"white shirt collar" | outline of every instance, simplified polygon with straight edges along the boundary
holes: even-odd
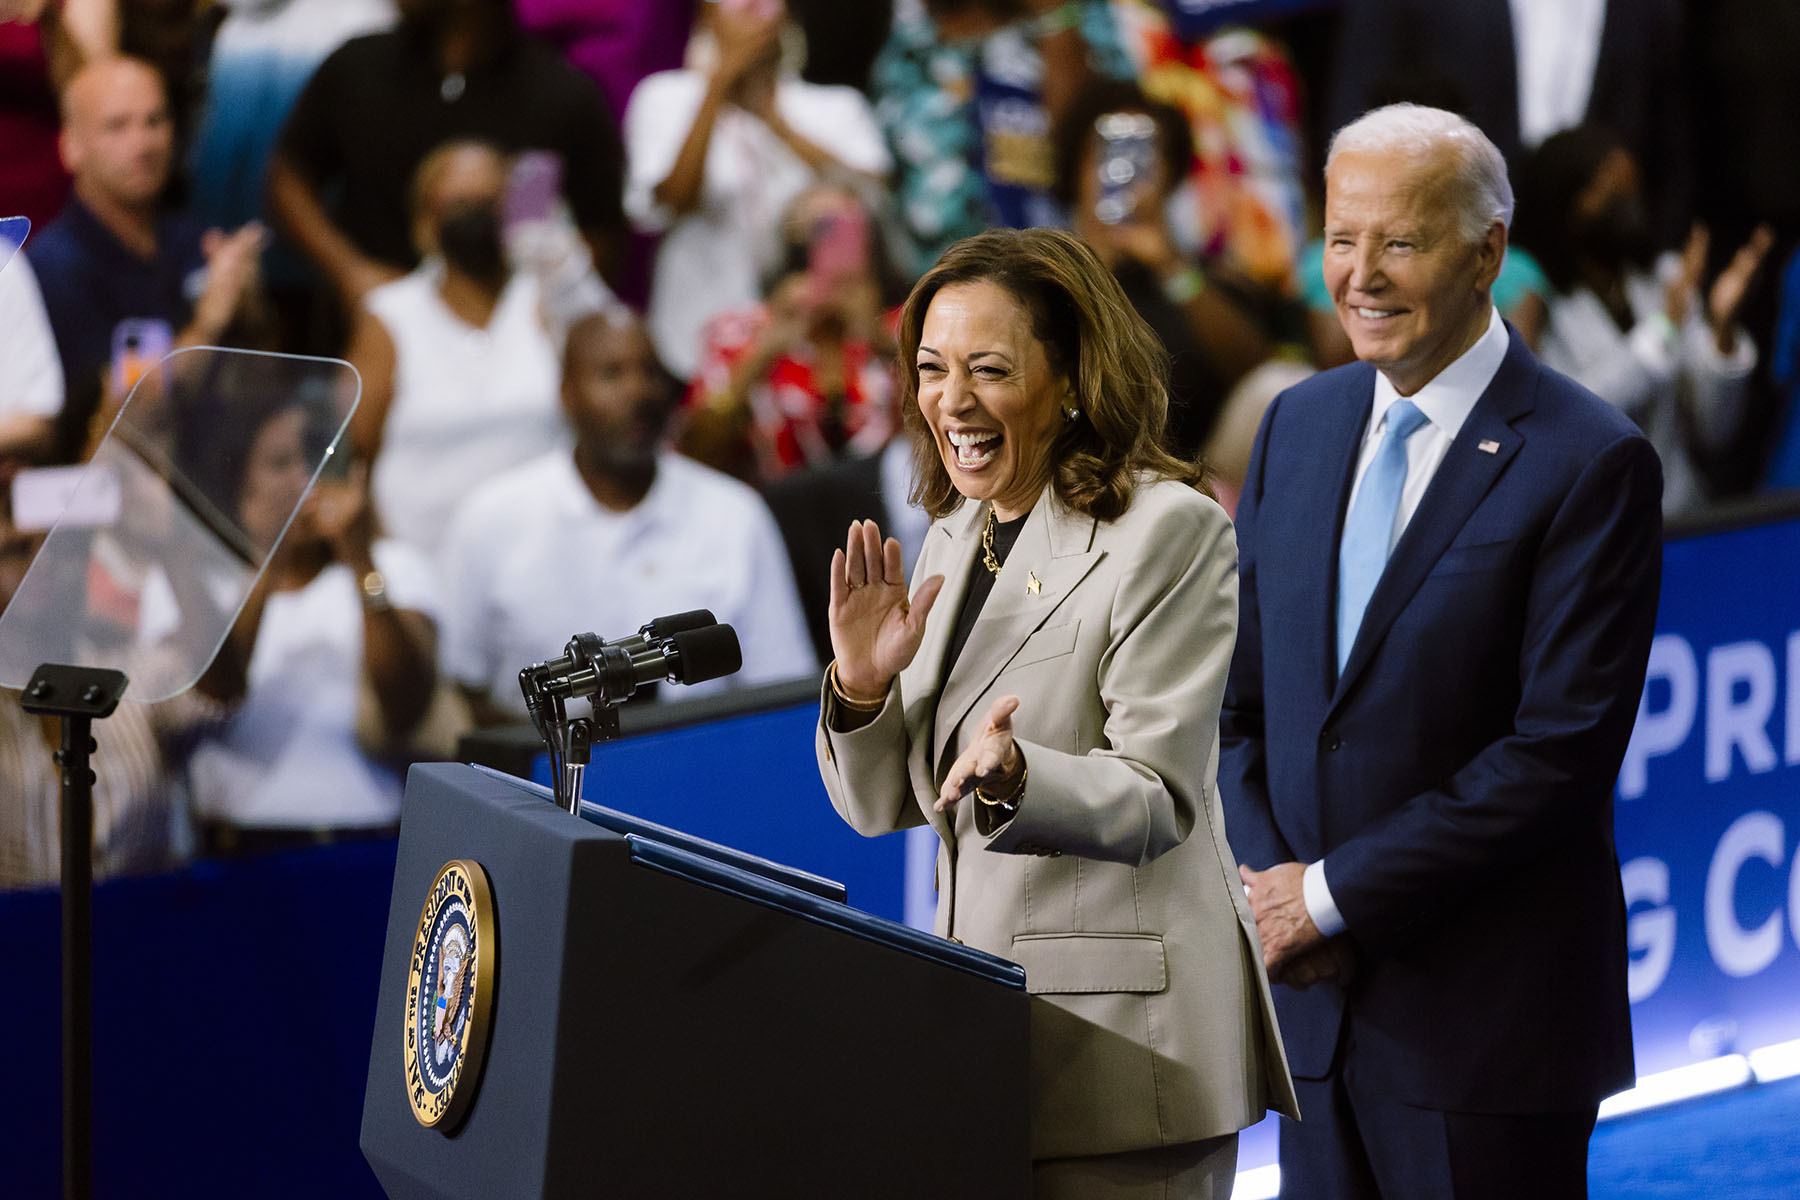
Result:
[[[1508,333],[1497,309],[1490,309],[1489,327],[1472,346],[1407,399],[1417,406],[1431,424],[1453,439],[1497,373],[1509,347]],[[1367,427],[1369,437],[1384,429],[1383,421],[1388,408],[1400,396],[1385,375],[1376,370],[1371,413]]]

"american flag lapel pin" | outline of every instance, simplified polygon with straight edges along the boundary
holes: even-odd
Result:
[[[1487,439],[1479,442],[1477,447],[1479,451],[1489,454],[1497,454],[1500,447],[1498,440]]]
[[[1028,572],[1028,578],[1026,586],[1026,590],[1033,595],[1041,594],[1041,584],[1034,572]]]

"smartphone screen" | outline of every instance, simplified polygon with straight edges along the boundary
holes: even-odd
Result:
[[[1132,216],[1153,184],[1156,164],[1156,127],[1154,119],[1146,113],[1116,112],[1103,115],[1096,120],[1098,189],[1093,215],[1104,224],[1119,224]]]
[[[110,365],[110,387],[113,395],[122,400],[143,376],[169,354],[172,344],[172,330],[168,323],[159,319],[141,318],[126,318],[115,326],[112,337]]]
[[[867,217],[856,208],[846,208],[821,217],[815,224],[808,248],[808,272],[820,283],[833,283],[865,273],[869,263],[869,227]]]
[[[502,207],[503,224],[509,229],[522,224],[545,220],[550,216],[561,191],[563,170],[562,161],[553,151],[531,150],[517,154],[512,167]]]

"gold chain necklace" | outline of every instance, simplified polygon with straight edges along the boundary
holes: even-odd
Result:
[[[997,577],[1001,570],[1001,564],[995,555],[993,546],[996,529],[996,517],[993,509],[990,505],[982,538],[983,564],[992,576]]]

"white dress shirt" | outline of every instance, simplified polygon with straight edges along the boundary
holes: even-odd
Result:
[[[1553,134],[1583,122],[1587,112],[1605,19],[1607,0],[1510,0],[1516,58],[1520,137],[1523,145],[1532,149]]]
[[[1489,326],[1476,343],[1408,398],[1428,420],[1406,440],[1407,472],[1389,544],[1390,553],[1411,520],[1454,439],[1500,368],[1509,346],[1508,332],[1497,310],[1490,310]],[[1387,409],[1400,396],[1386,377],[1377,370],[1368,422],[1357,464],[1355,480],[1346,512],[1351,510],[1364,478],[1385,434]],[[1307,865],[1303,879],[1303,896],[1309,915],[1322,934],[1328,937],[1344,931],[1345,923],[1332,897],[1321,861]]]
[[[558,656],[574,633],[593,631],[605,637],[624,636],[655,616],[705,608],[736,629],[742,649],[743,668],[729,679],[682,687],[681,696],[817,673],[817,666],[782,540],[766,506],[751,487],[674,453],[659,454],[656,479],[640,504],[624,513],[600,506],[574,467],[572,452],[559,450],[493,478],[458,508],[445,541],[446,619],[440,650],[443,671],[526,719],[516,674],[524,666]]]
[[[0,244],[0,339],[4,344],[4,353],[0,353],[0,418],[20,414],[53,419],[62,410],[65,383],[54,337],[30,263],[23,253],[6,262],[4,244]]]

